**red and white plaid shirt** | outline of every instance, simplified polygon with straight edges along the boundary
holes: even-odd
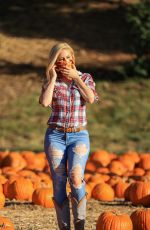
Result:
[[[48,120],[47,124],[55,124],[55,125],[67,128],[68,127],[75,127],[84,126],[87,124],[86,111],[86,102],[82,96],[77,86],[74,81],[71,82],[69,86],[62,81],[61,78],[57,78],[54,88],[53,96],[52,101],[52,105],[50,106],[52,110],[50,117]],[[87,86],[93,91],[95,98],[95,102],[99,100],[99,98],[95,90],[95,83],[91,75],[87,73],[84,73],[78,72],[80,77]]]

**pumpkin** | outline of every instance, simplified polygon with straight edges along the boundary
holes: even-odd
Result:
[[[136,182],[134,182],[130,189],[130,201],[131,201],[133,205],[140,205],[149,206],[150,204],[150,182],[146,182],[138,181]]]
[[[114,199],[114,195],[115,197],[114,191],[111,187],[111,186],[105,183],[99,183],[101,184],[97,184],[93,189],[92,193],[92,197],[97,200],[106,201],[113,201]]]
[[[95,174],[90,177],[88,182],[92,182],[96,184],[94,185],[104,182],[104,180],[101,174],[97,173]]]
[[[135,164],[139,162],[140,161],[140,157],[138,153],[134,151],[129,151],[123,154],[126,154],[124,155],[131,156],[129,157],[133,159],[131,160],[135,162]]]
[[[143,209],[139,209],[137,210],[133,212],[132,211],[131,217],[130,215],[133,225],[133,230],[146,230],[150,229],[150,210]]]
[[[110,172],[116,175],[123,176],[121,175],[125,175],[124,174],[127,170],[123,164],[118,160],[114,160],[109,164],[109,168]]]
[[[132,171],[134,169],[135,163],[133,160],[129,155],[124,154],[118,157],[119,161],[123,164],[128,171]]]
[[[52,200],[53,193],[52,189],[48,188],[40,188],[36,189],[33,193],[32,198],[32,202],[35,204],[43,206],[47,208],[52,208],[54,207],[53,198]]]
[[[114,212],[108,211],[107,212],[103,212],[99,217],[97,221],[96,230],[133,230],[133,225],[129,215],[127,214],[118,214]]]
[[[109,173],[109,169],[106,167],[98,167],[96,171],[97,173],[108,174]]]
[[[91,173],[85,173],[84,175],[84,179],[87,183],[92,175]]]
[[[1,216],[0,217],[0,229],[9,230],[14,230],[14,225],[11,221],[11,220],[5,217]]]
[[[124,192],[124,197],[126,201],[130,201],[130,194],[132,187],[134,183],[135,182],[131,182],[129,186],[128,186]]]
[[[13,198],[15,198],[17,200],[24,200],[31,201],[32,199],[32,195],[34,190],[33,185],[31,181],[32,180],[26,179],[23,177],[19,177],[21,178],[18,178],[10,185],[12,190]]]
[[[139,167],[135,167],[137,168],[134,168],[132,175],[133,176],[143,176],[145,174],[145,170]]]
[[[3,193],[1,191],[0,194],[0,209],[4,207],[5,203],[5,197]]]
[[[7,179],[4,175],[0,175],[0,183],[3,184],[7,181]]]
[[[122,181],[121,181],[117,183],[114,188],[115,194],[116,197],[119,198],[124,198],[124,195],[125,191],[130,184],[126,182]]]
[[[106,182],[112,187],[113,187],[120,181],[122,181],[122,178],[121,177],[117,175],[112,175],[114,176],[111,176],[109,180]]]
[[[12,167],[19,171],[20,170],[24,168],[25,168],[26,164],[26,162],[23,157],[22,157],[20,153],[16,152],[12,152],[10,153],[2,160],[1,167],[11,166]]]
[[[6,181],[3,185],[3,192],[6,198],[9,198],[11,201],[13,198],[13,194],[12,190],[11,185],[16,179],[16,177],[12,177]]]
[[[26,160],[27,164],[27,168],[26,166],[27,169],[36,170],[42,171],[45,168],[46,164],[46,159],[44,155],[42,154],[44,153],[35,154],[34,152],[30,151],[22,151],[21,153],[22,157]]]
[[[88,160],[86,164],[85,171],[85,173],[95,173],[96,169],[97,169],[97,165],[93,162],[89,160]]]
[[[150,168],[150,155],[148,154],[141,154],[140,158],[139,167],[143,168],[145,170],[149,170]]]
[[[103,150],[99,150],[92,152],[90,156],[90,160],[95,162],[99,164],[99,166],[105,167],[109,164],[111,160],[110,161],[109,153],[107,151]]]

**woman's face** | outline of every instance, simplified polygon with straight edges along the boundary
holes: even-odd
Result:
[[[61,68],[59,67],[63,68],[67,67],[72,68],[73,60],[70,50],[66,49],[63,49],[60,53],[56,61],[56,64],[57,68]]]

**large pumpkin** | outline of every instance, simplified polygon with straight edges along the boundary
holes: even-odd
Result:
[[[150,210],[143,209],[139,209],[135,211],[131,214],[131,218],[133,225],[133,229],[136,230],[146,230],[150,229]]]
[[[150,182],[146,182],[138,181],[133,183],[130,189],[130,201],[131,201],[133,205],[139,205],[150,206]]]
[[[103,212],[99,217],[97,221],[96,230],[133,230],[133,225],[131,220],[128,214],[118,214],[114,212],[109,211],[107,212]]]

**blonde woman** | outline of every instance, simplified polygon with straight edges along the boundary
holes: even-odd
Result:
[[[47,79],[42,88],[41,94],[39,98],[39,103],[45,107],[51,107],[51,114],[47,122],[48,128],[46,129],[44,145],[45,151],[50,167],[53,184],[53,199],[57,216],[59,229],[70,229],[70,218],[69,199],[66,192],[66,184],[68,179],[71,189],[70,199],[72,206],[72,210],[74,218],[74,225],[76,230],[82,230],[84,229],[86,214],[86,196],[84,176],[84,172],[90,149],[89,133],[86,127],[87,123],[86,114],[86,103],[92,103],[99,99],[95,90],[95,84],[92,77],[89,73],[82,73],[76,69],[74,53],[73,49],[66,43],[60,43],[53,46],[49,55],[49,63],[46,72]]]

